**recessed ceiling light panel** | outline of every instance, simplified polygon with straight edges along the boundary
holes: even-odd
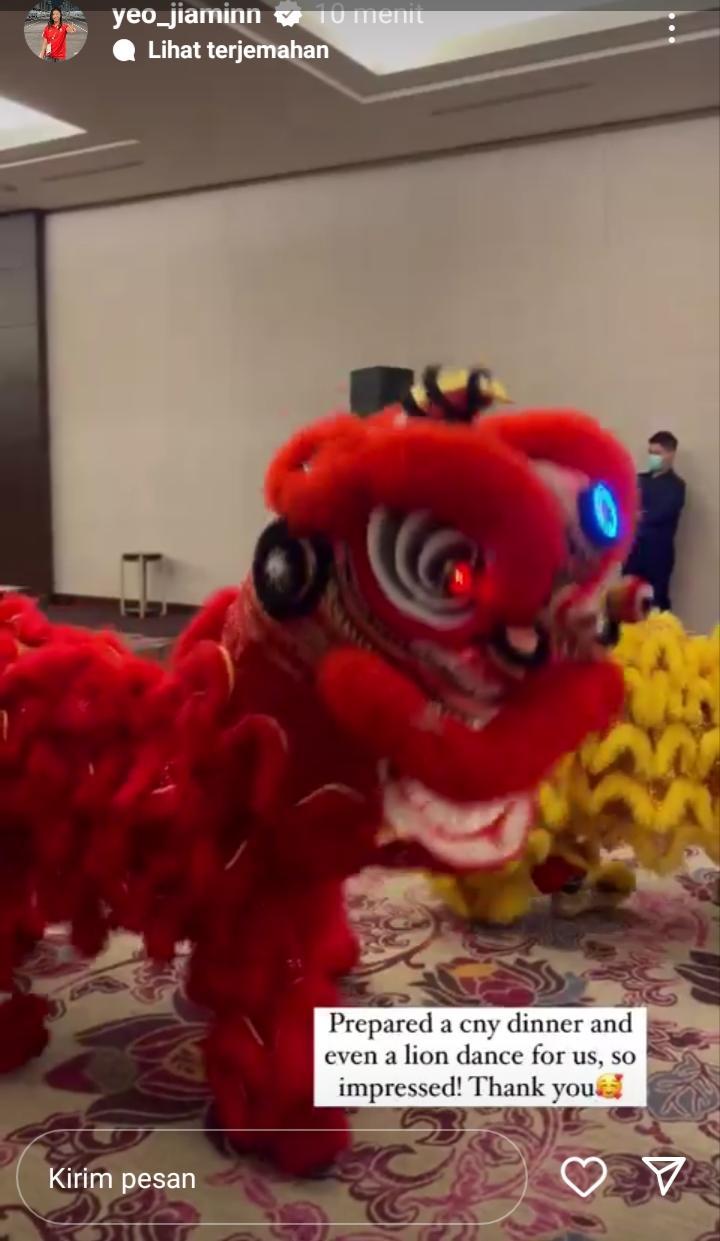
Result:
[[[84,129],[64,121],[59,120],[43,112],[4,97],[0,95],[0,152],[39,143],[44,143],[72,137],[86,132]]]
[[[303,13],[303,27],[372,73],[383,75],[454,63],[461,60],[588,34],[667,17],[666,11],[591,10],[584,0],[578,0],[576,9],[559,11],[481,10],[427,10],[412,2],[399,9],[358,9],[330,3]]]

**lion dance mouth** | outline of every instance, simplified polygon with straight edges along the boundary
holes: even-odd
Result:
[[[498,868],[519,855],[523,849],[534,818],[534,800],[532,795],[518,796],[488,802],[458,803],[439,797],[418,781],[405,778],[393,779],[382,773],[383,809],[386,826],[385,839],[389,842],[411,840],[423,847],[435,862],[452,870],[482,870]]]

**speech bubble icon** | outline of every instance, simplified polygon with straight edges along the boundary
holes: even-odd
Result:
[[[117,40],[113,46],[113,54],[117,60],[122,62],[135,61],[135,44],[129,39],[123,38]]]

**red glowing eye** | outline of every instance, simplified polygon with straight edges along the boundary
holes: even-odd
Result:
[[[467,598],[472,594],[474,581],[474,573],[473,566],[468,562],[458,561],[450,563],[447,570],[446,583],[447,594],[455,598]]]

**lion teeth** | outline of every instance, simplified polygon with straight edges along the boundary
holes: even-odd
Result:
[[[383,792],[384,823],[376,839],[380,844],[398,840],[410,840],[418,842],[436,858],[452,866],[486,868],[495,868],[514,857],[525,841],[532,822],[532,799],[525,793],[486,802],[456,803],[437,795],[417,780],[390,777],[388,764],[384,762],[377,766]]]

